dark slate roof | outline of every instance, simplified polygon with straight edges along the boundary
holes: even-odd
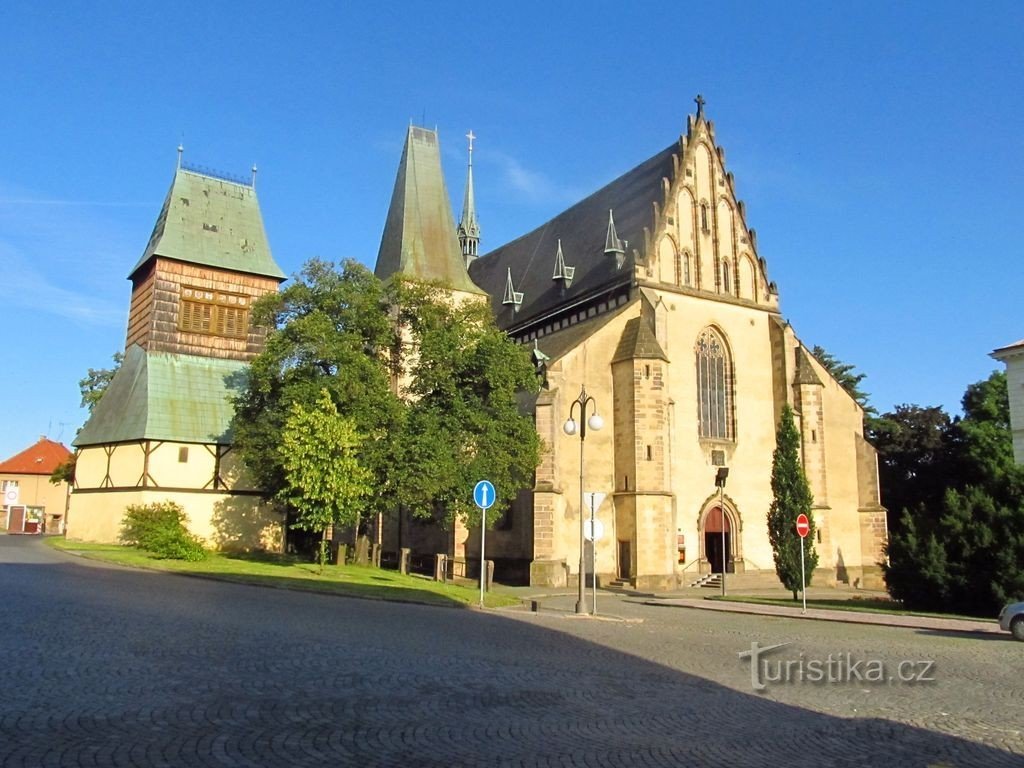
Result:
[[[615,285],[632,280],[632,251],[643,250],[644,228],[653,226],[654,203],[662,200],[662,178],[673,178],[672,155],[679,151],[678,144],[672,145],[533,231],[475,260],[470,266],[470,277],[489,294],[499,326],[505,328],[524,325],[561,307],[587,298]],[[626,262],[619,269],[614,257],[604,254],[609,210],[613,211],[618,237],[628,242]],[[552,276],[560,238],[566,265],[576,268],[571,286],[562,294],[562,280],[555,281]],[[502,303],[509,267],[515,289],[525,294],[519,311],[515,313]]]
[[[149,439],[178,442],[230,444],[231,440],[230,426],[233,415],[231,397],[238,394],[244,384],[248,364],[237,361],[169,353],[147,352],[137,345],[132,345],[102,398],[73,442],[76,447]]]
[[[156,256],[243,273],[262,275],[282,280],[286,277],[272,257],[255,191],[252,186],[222,179],[184,168],[178,168],[145,251],[131,272],[130,277]]]
[[[609,322],[631,307],[636,302],[629,302],[610,311],[606,312],[537,339],[537,348],[553,361],[557,360],[589,338],[601,328]]]
[[[809,358],[809,353],[801,346],[796,349],[796,369],[794,383],[800,385],[822,385],[822,381],[816,372]]]
[[[668,358],[647,322],[638,317],[627,321],[617,349],[612,361],[614,363],[625,360],[640,359],[660,359],[667,362]]]
[[[442,171],[437,132],[410,125],[398,171],[375,268],[376,277],[386,279],[397,273],[422,280],[440,281],[457,290],[480,294],[480,290],[469,278],[456,229]]]

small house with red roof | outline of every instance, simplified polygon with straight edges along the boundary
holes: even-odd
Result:
[[[63,533],[69,489],[66,482],[55,484],[50,482],[50,475],[71,456],[70,450],[62,444],[43,437],[30,447],[0,463],[0,488],[3,505],[0,509],[0,524],[8,534],[18,534]]]

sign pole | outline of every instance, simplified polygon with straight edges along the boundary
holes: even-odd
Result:
[[[480,608],[484,607],[486,576],[485,538],[486,536],[486,508],[480,508],[481,518],[481,552],[480,556],[481,564],[480,587]]]
[[[591,543],[592,551],[592,579],[593,601],[593,615],[597,615],[597,594],[596,571],[596,539],[594,494],[590,494]]]
[[[801,548],[801,564],[802,586],[802,592],[803,604],[802,613],[806,615],[806,577],[805,570],[804,547],[804,537],[800,536]]]
[[[486,480],[481,480],[475,486],[473,492],[473,498],[476,505],[480,510],[481,516],[480,564],[481,568],[480,579],[480,607],[484,608],[487,567],[485,544],[486,540],[486,511],[496,502],[496,494],[493,484]]]

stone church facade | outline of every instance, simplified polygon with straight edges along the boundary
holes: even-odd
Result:
[[[772,280],[700,100],[683,137],[530,233],[480,256],[481,231],[473,195],[472,146],[462,217],[456,225],[443,177],[437,132],[409,127],[374,271],[384,280],[396,274],[447,282],[456,301],[489,301],[500,327],[531,350],[545,385],[527,406],[545,446],[532,488],[523,488],[508,514],[487,537],[487,555],[507,577],[553,588],[575,583],[579,575],[580,488],[607,494],[595,514],[605,529],[594,553],[599,582],[621,581],[643,589],[675,588],[712,572],[774,572],[766,525],[776,427],[785,404],[797,413],[803,461],[812,490],[821,580],[879,587],[887,516],[879,503],[876,454],[863,437],[863,410],[810,353],[780,313],[779,290]],[[72,537],[112,541],[125,503],[173,498],[184,503],[196,532],[219,546],[279,541],[281,521],[265,504],[232,455],[227,396],[263,340],[243,309],[285,277],[271,257],[253,187],[179,168],[147,249],[131,274],[133,289],[125,363],[78,438],[79,465],[67,530]],[[397,517],[378,521],[374,534],[385,550],[409,547],[426,556],[440,551],[470,561],[479,557],[478,539],[462,527],[443,533]],[[604,428],[587,432],[581,469],[580,438],[562,430],[583,387],[604,419]],[[730,469],[720,504],[714,477],[721,466]]]

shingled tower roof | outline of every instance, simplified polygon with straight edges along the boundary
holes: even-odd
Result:
[[[454,289],[478,294],[482,292],[469,278],[456,229],[442,171],[437,132],[410,125],[400,164],[374,272],[382,280],[398,273],[417,279],[444,282]]]
[[[179,166],[143,255],[131,271],[130,279],[153,258],[157,257],[240,272],[266,276],[283,280],[286,276],[272,257],[253,185]]]

